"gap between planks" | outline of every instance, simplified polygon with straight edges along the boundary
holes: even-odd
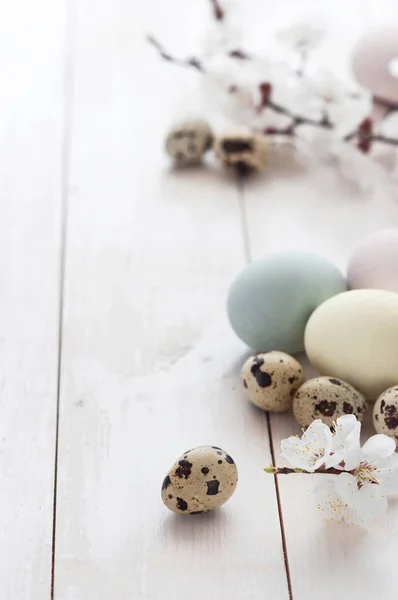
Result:
[[[60,243],[61,242],[59,265],[59,297],[58,320],[58,346],[57,369],[56,412],[54,464],[53,495],[51,569],[50,599],[54,600],[55,584],[56,538],[57,513],[58,467],[59,446],[60,404],[62,355],[64,315],[64,301],[68,220],[71,135],[73,116],[73,104],[75,72],[75,48],[76,14],[75,0],[69,0],[66,5],[66,14],[64,48],[63,83],[63,92],[64,104],[62,117],[63,121],[62,144],[61,199]]]
[[[252,262],[252,253],[251,249],[247,215],[245,191],[245,182],[242,177],[238,177],[237,182],[239,196],[238,197],[241,224],[242,240],[245,260],[246,264]],[[293,600],[293,596],[290,571],[285,530],[283,519],[283,514],[278,480],[276,475],[274,475],[274,481],[280,527],[283,555],[288,588],[289,600]],[[270,452],[272,463],[274,466],[276,464],[274,448],[274,444],[271,421],[269,412],[267,410],[266,415]]]

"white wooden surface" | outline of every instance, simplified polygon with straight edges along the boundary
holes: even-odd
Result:
[[[359,194],[327,167],[290,169],[272,164],[265,176],[246,184],[242,192],[230,178],[214,170],[173,173],[162,153],[161,140],[173,117],[195,105],[196,74],[180,71],[159,61],[143,40],[148,30],[158,33],[173,48],[194,46],[206,26],[207,0],[184,1],[76,0],[66,3],[59,0],[18,0],[0,5],[0,321],[0,477],[0,598],[16,600],[137,600],[302,599],[397,597],[395,557],[397,551],[398,507],[392,504],[388,517],[367,533],[326,524],[314,514],[309,495],[311,477],[280,478],[277,495],[273,479],[261,470],[271,462],[271,444],[277,456],[280,440],[298,429],[291,417],[271,416],[271,440],[266,417],[244,401],[238,374],[247,350],[232,334],[226,321],[224,306],[228,284],[246,260],[275,249],[292,248],[319,251],[343,267],[351,250],[366,233],[398,223],[397,190],[384,185],[373,195]],[[185,448],[208,443],[225,447],[236,460],[240,474],[239,490],[219,512],[186,519],[170,514],[160,501],[160,484],[169,467]],[[326,8],[343,31],[346,44],[364,24],[393,13],[392,2],[336,2]],[[246,22],[262,23],[255,9],[269,17],[318,6],[315,1],[278,3],[247,0]],[[53,507],[55,462],[57,466],[56,503]],[[287,554],[283,555],[282,532],[286,539]],[[60,392],[57,446],[58,384]]]
[[[159,143],[171,106],[185,81],[183,72],[165,70],[138,34],[137,15],[128,0],[107,4],[97,13],[95,0],[83,5],[77,19],[76,69],[70,181],[74,191],[69,200],[61,385],[56,546],[55,597],[61,600],[195,598],[219,599],[227,592],[234,599],[260,597],[266,588],[272,597],[288,598],[273,479],[261,473],[270,456],[266,419],[242,401],[237,374],[245,349],[228,329],[224,307],[226,290],[231,279],[244,262],[238,191],[235,183],[210,172],[171,174]],[[171,464],[186,448],[210,443],[226,447],[241,467],[240,490],[223,511],[194,519],[181,519],[169,513],[159,500],[160,485]],[[183,5],[176,1],[163,8],[153,0],[145,10],[161,10],[163,18]]]
[[[50,597],[52,558],[53,503],[59,335],[60,244],[61,236],[64,33],[65,22],[63,2],[56,0],[38,0],[34,3],[16,0],[0,4],[0,335],[0,597],[6,599],[42,599]]]

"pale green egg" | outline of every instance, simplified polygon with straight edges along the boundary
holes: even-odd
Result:
[[[299,252],[284,252],[266,256],[249,264],[240,272],[230,288],[227,305],[230,322],[236,334],[251,348],[256,352],[265,352],[277,350],[291,354],[302,351],[304,347],[304,333],[307,322],[313,311],[323,302],[329,298],[346,290],[347,286],[345,279],[337,267],[327,260],[314,254]]]

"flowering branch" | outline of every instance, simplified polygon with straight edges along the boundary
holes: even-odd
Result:
[[[277,113],[285,116],[291,118],[291,123],[284,128],[268,127],[262,132],[267,135],[279,135],[294,136],[298,127],[302,125],[308,125],[331,131],[335,128],[333,124],[326,113],[320,120],[313,119],[292,113],[290,110],[276,103],[272,99],[272,83],[266,82],[259,85],[261,100],[259,111],[267,108]],[[398,139],[378,134],[373,133],[372,128],[372,122],[370,118],[366,118],[354,131],[344,137],[342,141],[349,142],[356,139],[358,149],[365,153],[370,151],[372,143],[379,142],[384,144],[398,147]],[[177,58],[171,54],[152,36],[148,36],[148,41],[158,52],[163,59],[178,66],[193,68],[203,74],[206,70],[201,60],[195,57],[184,59]],[[239,60],[250,60],[250,55],[241,50],[234,50],[227,53],[229,57]],[[238,86],[232,86],[230,91],[236,93],[238,90]],[[217,20],[221,20],[223,17],[216,16]],[[215,8],[217,16],[220,9]],[[217,2],[212,5],[219,7]]]
[[[281,442],[282,456],[288,460],[292,467],[269,467],[264,470],[270,474],[317,473],[339,475],[335,478],[322,480],[322,485],[318,488],[316,506],[322,513],[325,518],[342,523],[361,525],[366,521],[380,516],[387,508],[387,493],[398,485],[398,456],[394,439],[382,434],[372,436],[361,448],[360,443],[361,424],[352,413],[338,418],[331,429],[319,419],[314,421],[301,436],[291,436]]]
[[[313,472],[310,473],[304,470],[299,468],[279,467],[275,467],[271,465],[263,470],[266,471],[264,472],[276,475],[299,474],[314,474],[312,473],[321,474],[328,474],[339,475],[343,473],[344,471],[337,469],[333,467],[326,469],[325,467],[321,467]]]

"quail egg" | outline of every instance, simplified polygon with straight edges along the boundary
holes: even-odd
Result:
[[[261,409],[274,412],[283,412],[291,409],[294,395],[300,386],[304,383],[305,379],[301,365],[291,356],[282,352],[274,351],[250,357],[243,366],[241,374],[245,392],[250,401]]]
[[[380,395],[374,404],[373,413],[373,423],[377,433],[384,434],[397,440],[398,440],[398,385],[389,388]]]
[[[220,507],[231,497],[237,486],[238,476],[236,464],[229,454],[217,446],[202,446],[187,451],[173,464],[162,484],[161,494],[164,504],[173,512],[183,515],[190,515],[203,513]]]
[[[213,141],[213,135],[210,126],[206,121],[200,120],[191,120],[179,123],[170,131],[166,138],[165,147],[167,154],[180,166],[196,164],[200,162],[204,154],[212,147]]]
[[[300,387],[295,396],[293,402],[293,412],[295,417],[302,427],[308,427],[315,419],[321,419],[327,426],[332,426],[337,418],[345,414],[354,414],[361,422],[367,409],[367,403],[362,394],[349,384],[340,379],[331,377],[319,377],[308,380]]]
[[[223,135],[216,138],[214,147],[216,156],[225,167],[233,167],[239,174],[244,175],[248,174],[254,171],[263,171],[267,162],[267,142],[264,135],[247,130],[238,130],[238,131]]]

